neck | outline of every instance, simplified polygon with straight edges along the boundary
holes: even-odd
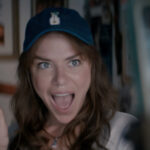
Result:
[[[62,136],[65,126],[60,125],[56,125],[54,124],[52,125],[48,125],[45,127],[45,131],[50,135],[53,137],[58,137]]]
[[[67,124],[64,124],[60,122],[51,114],[47,123],[46,124],[44,130],[45,128],[46,132],[54,137],[58,137],[62,136],[64,129],[66,125]]]
[[[61,148],[62,150],[66,150],[67,149],[66,145],[70,145],[72,142],[73,144],[75,139],[73,138],[74,137],[70,138],[70,143],[68,140],[63,134],[65,126],[59,125],[58,124],[56,125],[52,124],[54,125],[51,124],[51,125],[48,126],[48,124],[44,129],[44,131],[49,135],[47,136],[51,137],[51,139],[49,145],[51,148],[56,150]],[[82,125],[78,125],[75,129],[75,133],[76,137],[80,134],[82,127]]]
[[[47,129],[47,132],[54,137],[61,137],[63,133],[64,129],[63,128],[55,127],[51,127]]]

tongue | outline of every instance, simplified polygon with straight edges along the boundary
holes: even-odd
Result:
[[[69,95],[65,96],[54,96],[54,100],[56,105],[61,108],[64,109],[68,108],[71,104],[72,100],[72,95]]]

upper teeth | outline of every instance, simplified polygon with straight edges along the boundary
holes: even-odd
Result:
[[[71,94],[69,94],[56,94],[53,96],[67,96]]]

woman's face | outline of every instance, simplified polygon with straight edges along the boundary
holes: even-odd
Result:
[[[54,33],[50,33],[39,40],[34,47],[34,54],[33,63],[31,67],[31,75],[33,86],[35,90],[49,110],[51,115],[51,119],[50,122],[62,124],[66,124],[73,120],[81,108],[83,104],[88,90],[91,82],[91,66],[87,59],[82,58],[76,50],[72,45],[67,37],[62,34]]]

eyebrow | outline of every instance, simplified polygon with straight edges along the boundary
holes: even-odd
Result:
[[[34,59],[32,60],[37,59],[45,61],[51,61],[51,59],[42,57],[37,55],[36,55],[32,58]],[[82,54],[79,53],[74,55],[73,55],[66,58],[64,59],[67,61],[80,56]]]
[[[36,55],[33,57],[33,60],[37,59],[45,61],[52,61],[50,59],[46,58]]]
[[[76,54],[65,59],[66,60],[70,60],[74,58],[78,57],[82,54],[79,53],[77,54]]]

